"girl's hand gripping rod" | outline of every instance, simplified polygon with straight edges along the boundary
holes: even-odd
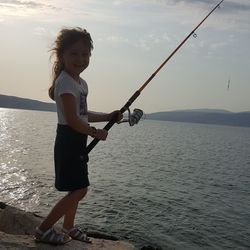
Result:
[[[140,94],[142,91],[148,84],[156,75],[161,69],[172,57],[183,45],[190,37],[190,36],[194,35],[195,37],[195,32],[208,17],[217,9],[224,0],[221,0],[207,15],[188,35],[187,36],[176,48],[168,57],[156,70],[145,82],[140,88],[140,89],[135,92],[130,98],[127,102],[120,110],[121,113],[123,114],[131,105],[137,98]],[[87,153],[89,153],[96,145],[99,141],[99,139],[94,138],[91,142],[87,147]],[[106,125],[103,129],[104,129],[108,131],[116,122],[116,117],[113,117]]]

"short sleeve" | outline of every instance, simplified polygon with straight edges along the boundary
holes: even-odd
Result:
[[[56,86],[56,94],[57,96],[61,96],[63,94],[67,94],[65,93],[71,94],[76,97],[76,92],[74,88],[74,85],[69,81],[65,81],[66,80],[62,81],[59,81]]]

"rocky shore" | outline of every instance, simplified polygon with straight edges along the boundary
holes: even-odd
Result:
[[[134,246],[127,242],[118,240],[114,237],[99,233],[95,232],[89,232],[88,234],[92,240],[92,244],[85,243],[78,241],[73,240],[70,242],[62,246],[54,246],[40,243],[36,243],[33,238],[34,232],[35,227],[41,223],[42,217],[34,213],[24,211],[14,207],[7,205],[4,203],[0,202],[0,249],[13,250],[21,250],[29,249],[48,250],[52,249],[69,250],[82,250],[80,249],[89,250],[135,250]]]

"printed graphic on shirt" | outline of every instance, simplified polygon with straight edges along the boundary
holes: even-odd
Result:
[[[84,116],[87,115],[87,100],[86,102],[87,97],[82,91],[80,94],[80,108],[79,110],[80,116]]]

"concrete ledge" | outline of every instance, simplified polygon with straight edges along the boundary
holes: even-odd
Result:
[[[66,249],[71,250],[78,250],[82,249],[87,250],[135,250],[134,246],[127,242],[118,240],[114,237],[109,236],[108,235],[109,239],[104,239],[106,234],[97,233],[95,234],[94,232],[90,233],[90,237],[100,237],[98,238],[92,238],[92,244],[85,243],[78,241],[73,240],[70,242],[62,246],[54,246],[46,244],[40,243],[36,243],[33,238],[35,227],[39,225],[43,217],[37,215],[33,213],[23,211],[14,207],[6,205],[5,203],[0,202],[0,249],[18,250],[23,249],[41,249],[47,250],[56,248],[62,250]]]

